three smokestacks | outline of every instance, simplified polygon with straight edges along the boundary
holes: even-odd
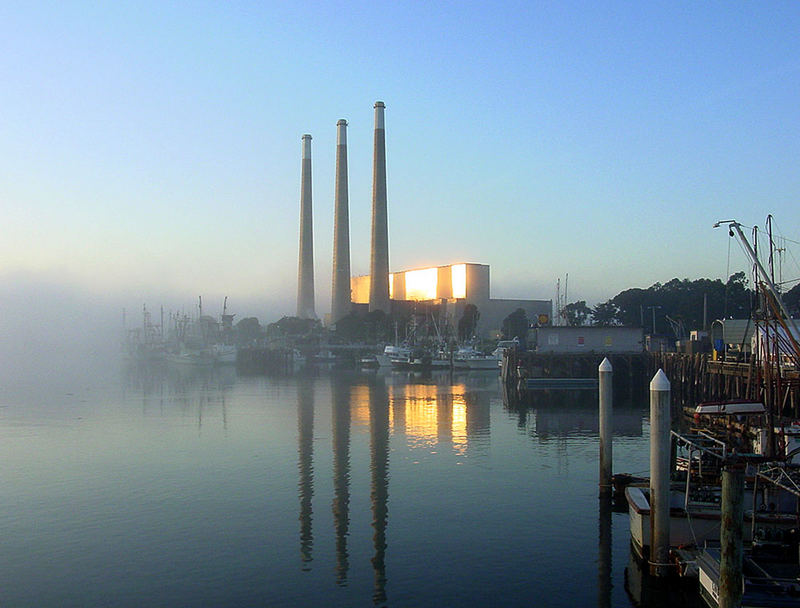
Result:
[[[388,234],[384,111],[386,105],[381,101],[377,101],[374,106],[375,112],[371,240],[369,311],[380,310],[389,313],[389,284]],[[347,121],[341,118],[337,123],[337,131],[332,286],[331,323],[335,323],[350,313],[352,307],[350,277],[349,208],[347,157]],[[301,318],[316,318],[314,306],[314,286],[311,175],[311,135],[303,135],[301,181],[300,244],[298,282],[297,316]]]

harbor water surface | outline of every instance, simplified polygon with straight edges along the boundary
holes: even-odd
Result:
[[[303,371],[286,377],[238,376],[233,368],[194,370],[133,368],[80,381],[68,378],[3,386],[0,392],[0,604],[7,606],[632,606],[625,582],[630,557],[627,514],[598,509],[598,423],[596,391],[542,392],[525,408],[506,403],[495,372],[428,375],[323,370]],[[615,407],[614,472],[645,473],[648,465],[646,401]]]

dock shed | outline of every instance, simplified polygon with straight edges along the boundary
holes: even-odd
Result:
[[[542,353],[574,354],[589,353],[618,354],[638,354],[644,351],[643,331],[641,328],[621,327],[592,327],[551,326],[535,328],[534,335],[535,352]]]

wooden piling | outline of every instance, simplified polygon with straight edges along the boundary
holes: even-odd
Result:
[[[722,475],[722,494],[720,539],[721,549],[719,593],[719,608],[738,608],[741,604],[742,599],[743,579],[742,569],[743,563],[743,514],[745,467],[744,463],[732,462],[725,465]]]

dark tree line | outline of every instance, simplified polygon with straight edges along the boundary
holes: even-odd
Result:
[[[707,306],[707,323],[724,318],[746,318],[750,316],[754,301],[754,293],[748,286],[748,282],[744,272],[739,272],[730,276],[727,282],[715,279],[680,280],[676,278],[666,283],[656,283],[648,288],[633,288],[622,291],[614,297],[591,308],[583,301],[566,304],[563,313],[569,325],[626,326],[641,326],[651,331],[655,312],[656,333],[672,333],[667,316],[676,324],[680,321],[687,330],[702,328],[704,313],[704,298]],[[800,300],[800,291],[796,288],[786,294],[787,304],[790,294],[795,291],[795,308]]]

